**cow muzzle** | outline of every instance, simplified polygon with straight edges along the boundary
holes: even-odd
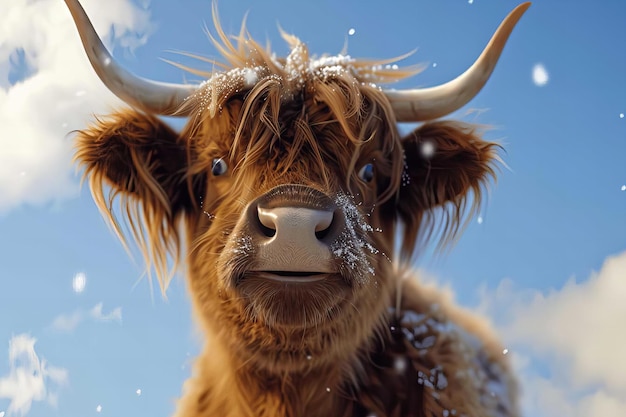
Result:
[[[249,204],[246,213],[249,235],[256,244],[256,258],[252,272],[261,277],[280,282],[298,283],[313,282],[325,279],[328,275],[338,272],[331,249],[332,243],[336,241],[345,226],[345,217],[332,199],[320,191],[301,185],[281,185],[269,191]]]

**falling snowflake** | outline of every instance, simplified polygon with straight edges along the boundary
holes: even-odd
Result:
[[[533,66],[532,75],[533,83],[537,86],[543,86],[547,84],[549,79],[548,73],[545,67],[540,63],[538,63]]]
[[[468,0],[469,5],[470,4],[473,4],[473,0]]]
[[[100,405],[99,404],[96,408],[96,412],[99,413],[102,411],[102,406]]]
[[[348,35],[350,35],[350,36],[354,35],[356,31],[355,30],[354,28],[350,28],[348,31]]]
[[[136,391],[136,395],[139,396],[141,396],[142,392],[142,391],[141,389],[137,389]]]
[[[479,215],[477,219],[477,223],[480,224],[484,223],[483,222],[483,217]]]
[[[435,62],[432,64],[432,67],[437,67],[438,64]]]
[[[1,412],[0,413],[0,417],[4,417],[5,416],[5,412],[3,411]]]
[[[420,149],[421,153],[421,154],[425,159],[429,159],[434,155],[435,151],[435,146],[433,142],[429,141],[424,141],[421,145]]]
[[[84,291],[86,284],[86,275],[82,272],[78,272],[80,273],[76,273],[73,279],[72,285],[74,293],[81,293]]]
[[[624,115],[624,114],[625,113],[620,113],[619,116],[622,120],[625,116]]]
[[[507,355],[509,351],[506,347],[505,349],[503,349],[502,353],[504,354],[502,355]]]
[[[626,191],[626,185],[622,185],[621,187],[621,191]]]
[[[393,362],[394,370],[399,374],[403,374],[407,367],[407,363],[406,358],[399,356],[394,359],[394,364]]]

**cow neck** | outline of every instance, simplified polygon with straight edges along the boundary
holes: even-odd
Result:
[[[350,415],[352,405],[347,388],[345,372],[341,367],[327,365],[309,369],[303,372],[273,373],[258,369],[240,359],[225,349],[219,349],[212,343],[200,357],[196,374],[193,379],[193,385],[204,385],[198,391],[195,402],[202,408],[196,415],[201,416],[218,415],[231,417],[318,417]],[[210,399],[219,401],[219,404],[212,403]],[[206,399],[206,407],[201,406]]]

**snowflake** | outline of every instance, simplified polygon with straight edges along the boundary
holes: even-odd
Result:
[[[86,276],[84,273],[80,272],[76,273],[73,279],[72,286],[75,293],[81,293],[84,291],[86,284]]]
[[[545,67],[540,63],[533,65],[532,76],[533,81],[536,86],[543,86],[547,84],[549,79],[548,73]]]
[[[435,153],[435,146],[433,142],[426,140],[421,144],[420,149],[421,155],[426,159],[430,159]]]

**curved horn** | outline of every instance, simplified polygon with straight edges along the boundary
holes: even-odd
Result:
[[[151,113],[181,116],[186,115],[176,112],[184,100],[196,91],[198,87],[194,85],[174,84],[153,81],[135,75],[120,66],[109,53],[98,36],[84,10],[77,0],[65,0],[75,22],[85,50],[93,68],[104,84],[117,96],[125,102]]]
[[[479,57],[471,67],[458,77],[444,84],[429,88],[405,90],[383,90],[388,98],[399,122],[414,122],[435,119],[446,115],[462,107],[478,94],[490,76],[498,60],[506,42],[514,27],[531,3],[527,2],[516,7],[502,22]]]

